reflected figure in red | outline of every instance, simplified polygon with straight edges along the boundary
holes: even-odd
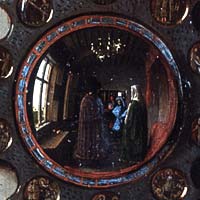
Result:
[[[77,142],[74,154],[74,157],[77,159],[90,161],[91,160],[99,160],[105,157],[106,155],[106,145],[107,143],[104,136],[105,134],[105,128],[103,115],[104,113],[104,107],[102,101],[98,96],[98,90],[99,90],[101,86],[99,82],[97,81],[95,77],[89,77],[86,84],[87,92],[86,94],[83,98],[81,102],[79,117],[79,121],[78,134]]]
[[[143,160],[147,152],[148,131],[147,124],[147,111],[145,102],[139,85],[135,85],[131,86],[131,101],[129,104],[127,114],[125,120],[123,132],[123,143],[122,160],[131,162],[131,161],[135,162],[139,162]]]

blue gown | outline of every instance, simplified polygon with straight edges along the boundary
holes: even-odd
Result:
[[[114,115],[116,119],[115,120],[114,124],[112,128],[113,131],[119,132],[121,130],[123,123],[124,119],[126,115],[127,110],[124,111],[123,106],[119,105],[117,105],[112,111],[112,112]]]

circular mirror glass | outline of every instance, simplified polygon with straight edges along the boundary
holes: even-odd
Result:
[[[177,115],[180,82],[175,82],[175,76],[179,81],[177,67],[170,52],[164,43],[146,28],[134,22],[116,17],[104,16],[86,16],[67,22],[53,29],[41,38],[29,54],[22,67],[16,86],[16,116],[21,134],[31,153],[47,170],[63,179],[83,186],[106,187],[127,182],[143,175],[158,163],[170,150],[173,141],[162,150],[163,145],[167,143],[174,127]],[[157,155],[159,157],[146,168],[145,164]],[[101,179],[103,175],[105,179]]]
[[[153,17],[157,22],[162,24],[165,25],[176,25],[182,23],[183,21],[187,16],[189,12],[189,1],[187,0],[151,0],[151,12]]]

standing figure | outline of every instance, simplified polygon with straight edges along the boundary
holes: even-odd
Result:
[[[76,159],[88,161],[97,160],[99,160],[105,157],[106,153],[106,145],[107,143],[104,136],[105,132],[104,117],[103,119],[104,109],[103,104],[101,100],[98,96],[98,91],[100,88],[100,84],[96,79],[95,77],[89,77],[86,84],[87,91],[86,95],[82,99],[80,108],[79,119],[78,136],[74,154],[74,156]]]
[[[113,110],[112,109],[112,113],[113,113],[115,117],[115,121],[113,126],[112,129],[115,132],[119,133],[121,131],[124,121],[124,119],[126,115],[126,107],[123,99],[121,98],[123,97],[117,97],[116,100],[117,104]]]
[[[131,162],[139,162],[143,160],[147,152],[148,131],[147,124],[147,111],[145,102],[140,89],[139,85],[135,85],[131,86],[131,101],[129,104],[127,114],[125,120],[123,132],[122,145],[122,160],[128,161]]]
[[[115,100],[113,95],[110,95],[109,99],[108,104],[112,105],[112,107],[116,106],[115,105]],[[113,108],[112,108],[112,109],[113,109]]]
[[[112,131],[112,127],[113,127],[115,121],[115,117],[113,113],[112,114],[112,110],[113,110],[115,105],[115,101],[113,95],[110,95],[109,100],[107,103],[107,105],[105,109],[105,113],[104,114],[106,122],[106,125],[108,129],[108,131]]]

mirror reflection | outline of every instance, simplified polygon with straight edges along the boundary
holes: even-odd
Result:
[[[68,166],[81,168],[84,170],[92,170],[105,171],[114,170],[134,165],[147,160],[155,154],[167,139],[174,123],[170,107],[174,104],[174,100],[170,96],[170,85],[172,82],[171,78],[163,60],[159,58],[159,54],[156,49],[148,44],[137,36],[135,36],[128,32],[113,28],[99,27],[80,30],[62,38],[50,47],[38,62],[32,74],[28,88],[27,102],[28,108],[28,116],[36,139],[43,149],[51,158],[64,167]]]

